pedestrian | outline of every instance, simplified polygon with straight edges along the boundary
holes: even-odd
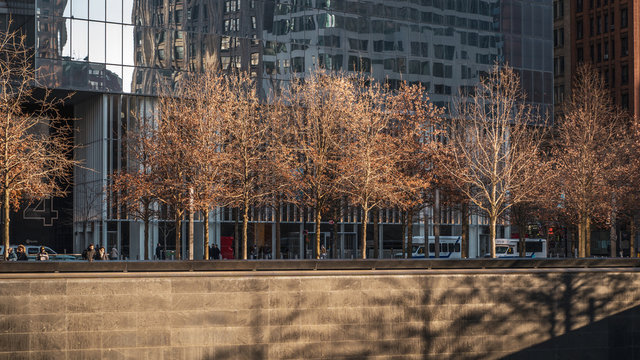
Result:
[[[115,245],[114,245],[112,249],[111,250],[110,255],[110,259],[113,260],[117,260],[119,257],[119,253]]]
[[[102,245],[98,250],[95,255],[95,260],[99,260],[103,261],[105,260],[109,260],[108,256],[104,247]]]
[[[159,241],[155,250],[156,259],[159,260],[164,260],[164,253],[162,244]]]
[[[26,253],[26,249],[24,245],[18,245],[17,250],[17,261],[27,261],[28,259],[28,257]]]
[[[211,258],[215,260],[221,259],[220,258],[220,253],[221,253],[219,248],[218,247],[216,243],[214,243],[211,250]]]
[[[36,260],[40,261],[44,261],[49,260],[49,256],[47,252],[46,251],[44,246],[41,246],[40,249],[39,253],[36,256]]]
[[[95,249],[93,244],[89,244],[88,248],[85,250],[84,250],[82,255],[83,259],[88,261],[91,262],[94,260],[96,253]]]
[[[8,261],[17,261],[17,256],[15,252],[14,252],[12,247],[9,247],[8,250]]]
[[[320,251],[320,259],[326,259],[327,257],[327,251],[325,246],[323,245],[322,244]]]

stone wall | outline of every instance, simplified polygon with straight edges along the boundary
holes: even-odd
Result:
[[[0,274],[0,359],[275,359],[358,358],[380,359],[547,358],[640,358],[640,288],[640,273],[633,269],[566,270],[562,269],[491,270],[427,270],[264,272],[229,272],[17,274]]]

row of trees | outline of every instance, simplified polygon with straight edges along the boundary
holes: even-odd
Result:
[[[397,91],[363,76],[318,71],[303,79],[293,78],[286,90],[260,100],[254,82],[245,74],[223,76],[215,72],[186,76],[158,97],[154,114],[137,114],[127,130],[127,166],[112,177],[112,190],[124,210],[145,222],[145,254],[150,255],[149,222],[159,215],[159,209],[170,209],[178,230],[187,213],[201,212],[205,217],[213,207],[235,207],[242,216],[241,257],[247,257],[247,232],[250,207],[271,206],[278,222],[281,203],[291,203],[314,211],[316,230],[327,216],[338,219],[334,209],[349,205],[362,209],[361,257],[365,257],[368,217],[384,206],[401,209],[408,224],[427,204],[435,207],[433,223],[439,224],[439,206],[458,207],[463,216],[463,256],[467,256],[465,232],[470,208],[477,208],[489,217],[492,255],[495,255],[495,227],[499,219],[506,218],[524,234],[524,226],[533,221],[555,221],[576,228],[579,256],[589,256],[589,235],[593,226],[610,226],[612,241],[616,236],[616,223],[626,218],[635,238],[635,216],[638,211],[639,125],[625,113],[614,107],[601,78],[588,67],[580,68],[564,112],[553,124],[524,101],[517,75],[508,66],[496,67],[471,91],[460,96],[447,114],[432,105],[421,86],[403,84]],[[71,168],[79,165],[72,155],[74,148],[69,123],[58,114],[67,99],[53,98],[50,92],[38,84],[31,53],[18,33],[3,33],[0,39],[0,199],[2,203],[4,248],[9,248],[9,213],[23,203],[65,193]],[[320,231],[315,231],[315,254],[319,256]],[[412,227],[408,225],[406,249],[411,250]],[[180,255],[181,231],[176,230],[176,251]],[[611,242],[611,255],[616,256],[615,240]],[[205,250],[210,232],[205,228]]]
[[[145,222],[146,228],[159,202],[166,205],[174,212],[177,230],[186,211],[202,211],[206,216],[212,207],[227,206],[240,209],[242,221],[241,240],[241,258],[247,258],[247,232],[250,207],[269,206],[278,214],[282,202],[292,203],[314,210],[316,228],[319,229],[324,216],[338,201],[363,209],[362,257],[365,257],[368,214],[375,208],[386,206],[404,207],[408,199],[421,196],[430,186],[428,167],[434,162],[434,142],[424,142],[424,135],[428,131],[435,135],[441,119],[441,111],[432,106],[419,86],[403,86],[397,93],[365,77],[319,71],[304,79],[294,79],[284,92],[270,98],[267,106],[261,103],[252,79],[243,74],[231,76],[209,73],[187,78],[158,99],[158,113],[151,116],[138,116],[136,128],[128,129],[131,164],[113,177],[113,189],[137,216]],[[315,231],[315,254],[320,255],[320,231]],[[150,253],[149,235],[145,232],[146,254]],[[179,253],[180,231],[176,231],[176,247]]]
[[[513,222],[524,240],[526,224],[539,221],[560,221],[578,228],[580,256],[587,256],[591,223],[613,225],[618,214],[635,210],[634,154],[637,148],[635,124],[613,106],[601,80],[588,66],[579,69],[573,96],[564,113],[552,127],[546,116],[525,101],[517,74],[509,66],[495,66],[471,92],[459,97],[448,114],[433,106],[421,85],[404,84],[395,91],[364,76],[318,71],[303,79],[293,78],[289,86],[279,94],[272,94],[266,102],[259,100],[254,82],[246,74],[226,75],[207,73],[185,78],[158,98],[158,114],[138,117],[137,127],[129,130],[130,165],[113,177],[113,189],[147,227],[160,202],[173,211],[177,230],[186,212],[201,211],[206,217],[212,208],[226,206],[238,209],[242,219],[241,244],[235,244],[244,260],[247,256],[247,231],[250,207],[271,206],[279,223],[280,204],[289,202],[314,211],[316,230],[331,210],[346,204],[361,209],[361,258],[365,258],[369,216],[385,206],[402,210],[407,223],[413,223],[414,215],[427,205],[435,206],[433,223],[438,224],[440,206],[458,206],[463,214],[463,224],[468,224],[469,208],[477,208],[489,218],[491,256],[495,256],[496,225],[501,218]],[[320,255],[320,231],[315,231],[315,255]],[[411,249],[411,226],[407,227],[405,250]],[[146,253],[150,255],[149,234],[145,232]],[[180,254],[180,231],[176,231],[176,248]],[[463,256],[467,256],[467,236],[463,236]]]

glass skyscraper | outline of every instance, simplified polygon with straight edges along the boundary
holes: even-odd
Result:
[[[292,76],[303,76],[318,67],[339,71],[363,72],[395,88],[402,81],[423,83],[435,105],[448,107],[454,97],[469,90],[494,63],[508,63],[519,71],[526,98],[543,112],[552,113],[553,96],[552,0],[122,0],[36,0],[34,14],[36,65],[49,87],[77,92],[72,105],[78,124],[77,144],[82,145],[75,156],[85,161],[85,168],[75,171],[73,218],[74,248],[77,252],[89,242],[120,246],[131,259],[142,255],[142,225],[122,215],[118,210],[117,199],[104,192],[111,173],[127,163],[122,144],[123,132],[133,113],[152,113],[158,84],[175,82],[186,72],[215,68],[223,71],[244,70],[254,76],[263,95],[283,87]],[[303,231],[308,229],[303,212],[288,206],[284,209],[283,236],[292,257],[306,257]],[[381,243],[385,249],[398,248],[400,216],[391,209],[382,213]],[[272,217],[268,211],[257,209],[252,213],[256,243],[268,247],[272,238]],[[341,255],[346,258],[358,243],[358,216],[347,215],[341,225]],[[481,216],[472,216],[471,256],[484,255],[485,222]],[[222,209],[212,219],[212,239],[228,235],[234,221],[231,211]],[[444,213],[443,236],[460,234],[460,216],[453,210]],[[161,220],[153,224],[152,233],[156,240],[168,231]],[[416,234],[430,230],[416,224]],[[204,230],[196,226],[196,240]]]

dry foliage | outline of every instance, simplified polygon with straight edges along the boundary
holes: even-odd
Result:
[[[490,244],[491,256],[495,257],[496,224],[499,217],[513,205],[531,198],[535,194],[535,190],[546,181],[546,168],[540,161],[545,122],[535,114],[534,109],[525,103],[521,91],[518,77],[510,67],[495,67],[477,86],[474,94],[460,98],[456,106],[456,114],[452,119],[448,130],[451,159],[441,163],[454,180],[459,190],[466,195],[473,204],[488,215],[490,223]]]
[[[4,248],[8,249],[10,244],[9,227],[11,210],[17,209],[22,201],[31,202],[47,197],[64,195],[71,171],[76,162],[72,158],[74,147],[71,139],[72,131],[69,121],[61,117],[59,109],[68,98],[54,98],[49,90],[39,86],[33,64],[33,49],[28,48],[25,42],[25,36],[15,32],[0,32],[0,117],[4,120],[0,121],[0,194],[2,203]],[[8,255],[5,249],[5,260]]]
[[[269,189],[264,187],[267,163],[266,152],[269,145],[269,128],[263,116],[264,109],[260,104],[255,85],[248,75],[244,73],[230,75],[225,78],[223,89],[224,102],[220,115],[221,125],[220,136],[222,137],[220,174],[223,188],[223,196],[225,203],[241,209],[242,213],[242,231],[241,236],[242,242],[241,259],[247,259],[247,238],[250,207],[261,204],[270,193]]]
[[[295,181],[293,185],[298,196],[298,202],[315,210],[316,233],[314,246],[316,259],[320,254],[320,226],[323,214],[328,208],[331,202],[339,193],[340,176],[338,167],[342,159],[341,153],[346,139],[344,126],[350,122],[353,114],[350,110],[356,101],[354,87],[350,78],[343,74],[331,74],[319,70],[304,79],[294,79],[290,87],[284,94],[285,103],[289,106],[288,118],[285,126],[290,129],[288,152],[292,154],[290,168],[294,169]]]
[[[620,180],[627,171],[626,164],[629,157],[624,153],[628,150],[627,125],[622,119],[621,113],[613,106],[603,81],[593,69],[585,65],[578,69],[572,90],[572,96],[564,111],[564,116],[558,120],[557,137],[555,145],[554,159],[555,171],[562,175],[557,178],[556,191],[562,211],[578,226],[578,252],[580,257],[590,256],[590,235],[592,222],[604,223],[611,215],[620,196],[621,184]]]

